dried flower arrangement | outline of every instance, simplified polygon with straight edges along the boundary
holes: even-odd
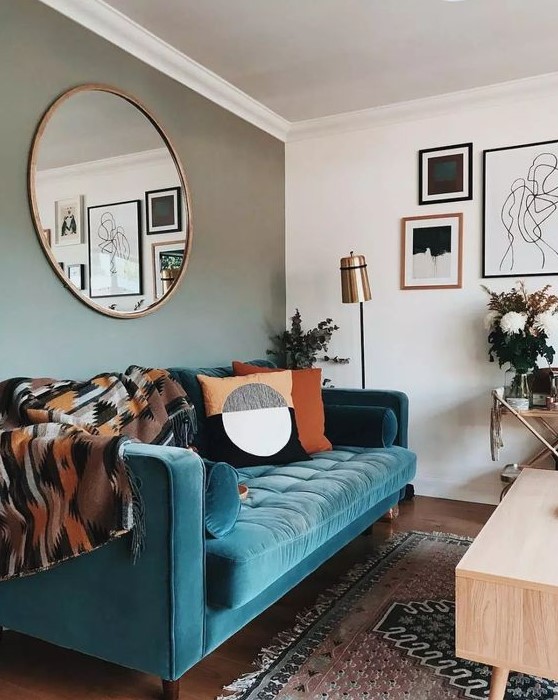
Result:
[[[551,285],[547,285],[535,292],[528,293],[523,282],[518,282],[510,291],[498,293],[492,291],[485,286],[482,287],[489,295],[488,312],[485,318],[485,327],[489,332],[488,338],[490,362],[498,360],[500,367],[507,364],[518,374],[525,374],[536,368],[539,357],[543,357],[551,365],[556,351],[548,342],[549,336],[558,331],[558,296],[550,293]]]

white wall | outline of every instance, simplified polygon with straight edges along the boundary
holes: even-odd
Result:
[[[116,302],[118,310],[131,311],[139,299],[144,299],[144,308],[154,301],[154,277],[152,244],[179,240],[184,237],[186,220],[183,212],[183,232],[147,235],[145,192],[180,186],[180,181],[175,165],[166,148],[163,148],[58,168],[43,170],[37,176],[37,198],[42,228],[51,230],[53,250],[57,260],[65,265],[84,264],[86,271],[86,290],[89,284],[89,256],[87,207],[139,199],[141,203],[141,223],[142,229],[141,244],[143,293],[139,295],[94,299],[96,303],[105,306]],[[76,196],[83,195],[82,235],[83,243],[74,245],[55,246],[55,202]]]
[[[367,256],[373,299],[365,305],[367,387],[372,388],[397,388],[410,395],[410,445],[418,454],[417,490],[420,494],[483,502],[497,502],[500,491],[499,470],[505,463],[523,460],[532,452],[533,442],[524,427],[512,425],[514,418],[505,418],[504,439],[506,445],[499,464],[491,462],[489,447],[490,388],[503,384],[504,372],[488,362],[486,334],[482,325],[487,295],[481,290],[482,200],[482,149],[546,140],[558,139],[558,95],[482,108],[472,106],[447,115],[292,142],[286,148],[287,314],[299,307],[306,327],[330,315],[341,327],[330,347],[331,354],[351,356],[351,365],[324,368],[337,386],[360,386],[358,307],[340,302],[339,259],[351,250]],[[400,217],[464,211],[464,258],[463,289],[400,291]],[[472,202],[417,206],[417,151],[421,149],[473,141],[474,147],[474,197]],[[514,279],[490,279],[487,285],[498,290],[509,289]],[[548,282],[558,284],[558,278],[528,278],[528,287],[533,290]]]

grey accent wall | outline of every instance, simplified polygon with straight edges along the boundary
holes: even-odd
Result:
[[[102,370],[121,370],[131,363],[153,366],[228,363],[231,359],[264,356],[269,334],[285,328],[284,144],[150,67],[35,0],[0,0],[0,379],[15,375],[85,377]],[[151,108],[164,126],[184,163],[193,198],[194,237],[189,267],[180,289],[161,310],[138,320],[109,319],[87,308],[64,289],[47,263],[35,235],[27,200],[27,157],[37,123],[48,104],[68,88],[87,82],[109,83],[131,93]]]

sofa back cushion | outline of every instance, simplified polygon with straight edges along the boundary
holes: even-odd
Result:
[[[237,467],[271,464],[282,464],[309,459],[299,442],[292,400],[292,375],[290,371],[276,373],[256,374],[250,376],[218,378],[198,375],[203,392],[206,415],[206,427],[208,442],[208,455],[210,459],[225,461]]]
[[[332,450],[332,445],[324,433],[325,428],[324,407],[321,390],[322,370],[318,368],[292,370],[292,396],[297,427],[301,444],[307,453],[314,453]],[[233,361],[233,368],[235,376],[247,376],[259,372],[277,372],[284,371],[276,368],[264,369],[255,365],[237,361]]]
[[[232,366],[222,366],[220,367],[176,367],[169,370],[173,377],[180,382],[194,406],[196,412],[197,422],[197,432],[193,443],[202,456],[207,456],[206,416],[203,396],[201,387],[197,377],[199,375],[204,375],[212,377],[229,377],[233,375],[233,371]],[[252,360],[249,364],[258,365],[268,368],[275,368],[274,363],[266,360]]]

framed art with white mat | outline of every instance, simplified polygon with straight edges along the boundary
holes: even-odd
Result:
[[[471,200],[473,195],[472,157],[473,143],[465,143],[448,146],[419,150],[419,205],[454,202],[456,201]]]
[[[558,275],[558,140],[487,150],[483,151],[483,278]]]
[[[150,191],[145,192],[146,220],[146,232],[148,235],[178,232],[182,230],[182,199],[180,186]]]
[[[462,288],[462,278],[463,218],[463,213],[453,213],[427,216],[406,217],[402,219],[401,230],[401,289],[441,289]]]
[[[77,245],[82,243],[83,213],[83,198],[80,194],[76,196],[55,202],[55,229],[54,244],[58,246]]]
[[[153,285],[155,300],[160,298],[165,294],[163,275],[164,271],[174,270],[178,271],[183,266],[185,251],[185,245],[186,243],[184,239],[177,239],[177,240],[157,242],[152,244],[152,257]]]
[[[141,211],[140,200],[127,201],[88,207],[89,247],[89,282],[91,298],[142,295],[141,223]]]

